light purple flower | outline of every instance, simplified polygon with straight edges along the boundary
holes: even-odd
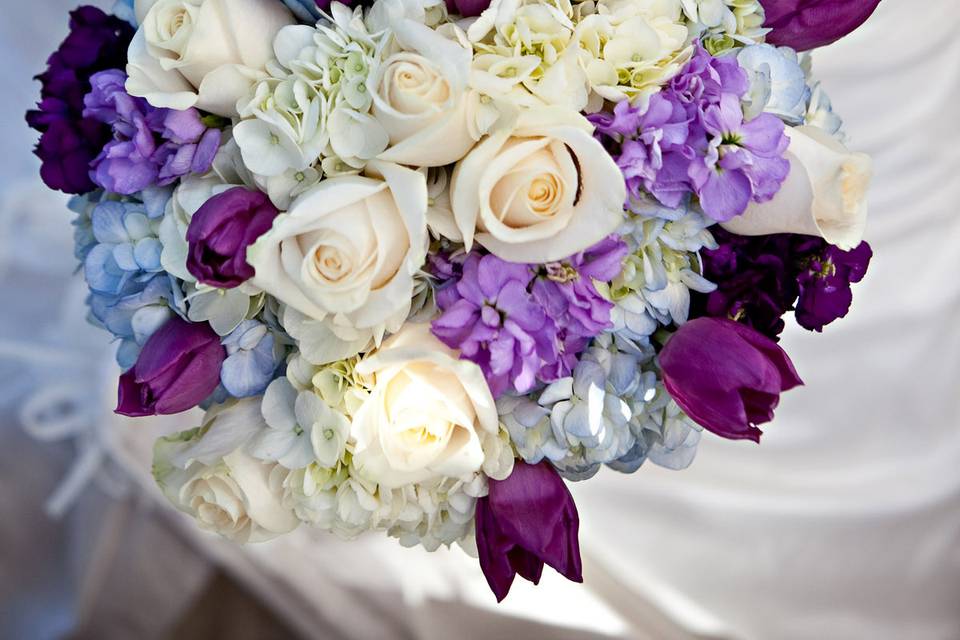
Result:
[[[85,98],[84,116],[111,125],[113,138],[91,164],[90,179],[103,188],[116,193],[131,195],[152,186],[165,186],[190,173],[204,173],[209,169],[220,144],[220,130],[204,126],[196,109],[181,111],[154,108],[142,98],[130,96],[125,89],[126,74],[119,70],[106,70],[91,77],[92,90]]]
[[[445,298],[442,315],[432,323],[433,333],[449,347],[459,349],[462,357],[480,365],[495,398],[511,388],[523,394],[534,388],[540,368],[556,361],[558,354],[557,326],[527,290],[535,274],[530,266],[503,261],[492,255],[481,256],[475,253],[469,255],[463,265],[462,276]]]
[[[745,122],[740,100],[750,88],[749,78],[733,56],[714,57],[698,44],[693,58],[662,92],[651,97],[646,105],[631,106],[626,100],[616,105],[612,113],[599,113],[590,117],[599,138],[615,158],[623,173],[632,202],[642,200],[644,192],[649,192],[665,206],[676,209],[690,193],[697,196],[705,213],[715,220],[724,221],[743,213],[751,200],[762,202],[774,197],[789,172],[789,164],[783,156],[789,144],[782,121],[769,113]]]

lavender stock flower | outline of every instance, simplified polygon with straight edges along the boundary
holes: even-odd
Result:
[[[724,221],[743,213],[751,200],[762,202],[774,197],[789,172],[789,164],[783,156],[789,144],[782,121],[770,114],[761,114],[751,120],[745,120],[740,100],[750,89],[749,77],[732,56],[714,57],[698,44],[693,58],[660,94],[653,95],[646,106],[618,103],[612,113],[601,113],[591,116],[597,135],[617,161],[623,172],[632,202],[642,201],[642,190],[647,191],[667,207],[676,208],[690,192],[696,194],[705,213],[715,220]]]
[[[114,135],[91,164],[91,178],[96,184],[112,192],[130,195],[152,186],[165,186],[190,173],[204,173],[210,168],[220,143],[220,130],[208,129],[202,122],[196,109],[181,111],[153,108],[145,99],[131,96],[125,90],[126,75],[121,70],[108,70],[95,74],[91,79],[92,90],[85,98],[84,116],[111,126]]]

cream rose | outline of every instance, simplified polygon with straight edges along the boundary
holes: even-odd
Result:
[[[395,36],[403,50],[390,55],[369,78],[368,83],[373,103],[373,113],[389,135],[391,146],[378,156],[383,160],[422,167],[444,166],[460,160],[482,136],[480,94],[467,88],[472,52],[461,30],[451,24],[446,31],[450,37],[406,18],[394,22]]]
[[[415,275],[425,260],[428,239],[426,223],[427,196],[425,179],[422,173],[388,163],[374,162],[369,167],[379,172],[383,179],[360,176],[335,177],[322,182],[296,199],[287,213],[277,217],[271,230],[262,236],[248,251],[248,261],[256,271],[252,283],[309,319],[324,322],[330,331],[344,338],[365,343],[360,334],[382,334],[383,324],[394,325],[396,316],[404,318],[410,307]],[[354,354],[339,353],[340,359]]]
[[[513,127],[496,131],[469,153],[455,168],[451,188],[451,206],[456,224],[469,250],[474,240],[502,259],[517,262],[542,263],[562,259],[588,248],[616,230],[622,219],[626,190],[621,172],[610,156],[592,136],[592,126],[580,114],[560,108],[545,108],[523,113]]]
[[[360,362],[357,372],[374,380],[370,395],[354,416],[352,434],[355,441],[353,462],[362,476],[388,489],[444,478],[454,478],[467,481],[484,466],[485,456],[483,443],[499,434],[499,422],[494,402],[481,370],[476,364],[458,358],[457,353],[444,345],[432,335],[428,324],[408,323],[400,332],[385,342],[378,351]]]
[[[184,110],[193,106],[222,116],[233,117],[237,116],[237,101],[249,91],[253,81],[262,73],[266,62],[273,58],[273,39],[280,29],[295,22],[289,10],[278,0],[137,0],[136,11],[140,25],[129,48],[126,89],[132,95],[143,97],[154,106]]]
[[[283,485],[289,472],[278,464],[261,462],[245,452],[246,441],[266,426],[259,414],[259,401],[250,399],[214,408],[208,413],[203,427],[159,440],[154,449],[154,476],[165,496],[180,510],[195,518],[201,527],[241,543],[265,541],[293,530],[300,524],[292,509],[282,505]]]
[[[791,141],[786,157],[791,163],[790,174],[779,192],[770,202],[752,203],[744,214],[722,224],[723,228],[734,233],[750,236],[790,232],[823,237],[827,242],[845,250],[854,249],[862,240],[866,224],[867,208],[866,196],[872,175],[872,161],[868,155],[851,152],[843,145],[821,129],[811,126],[804,126],[785,130]]]

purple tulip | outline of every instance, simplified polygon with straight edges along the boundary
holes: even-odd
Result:
[[[766,14],[765,26],[773,30],[766,38],[769,43],[779,46],[789,46],[800,52],[829,44],[847,35],[862,25],[872,14],[881,0],[761,0]]]
[[[787,354],[773,341],[750,327],[727,319],[715,318],[698,318],[683,325],[668,339],[659,357],[666,389],[677,403],[694,421],[715,434],[731,439],[748,439],[758,442],[762,433],[755,425],[771,421],[781,393],[803,384]]]
[[[119,384],[117,413],[132,417],[175,414],[195,407],[212,393],[219,383],[221,366],[227,356],[218,336],[207,323],[190,323],[175,316],[149,338],[133,368],[121,376]]]
[[[212,197],[206,201],[192,217],[186,236],[189,246],[187,268],[201,283],[220,288],[233,288],[252,278],[255,272],[246,257],[247,248],[271,227],[278,210],[262,192],[237,187]]]
[[[480,565],[492,590],[500,602],[506,597],[517,574],[537,585],[545,563],[572,581],[582,582],[582,569],[578,538],[579,518],[572,496],[553,466],[546,462],[531,465],[518,461],[511,475],[504,481],[489,480],[489,496],[479,499],[476,510],[476,535]]]
[[[490,0],[445,0],[448,11],[454,14],[458,14],[464,17],[472,17],[479,16],[484,10],[488,8],[490,4]]]

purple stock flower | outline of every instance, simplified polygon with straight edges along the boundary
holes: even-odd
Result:
[[[92,6],[83,6],[70,13],[70,33],[57,50],[49,57],[47,70],[36,78],[42,82],[41,99],[36,108],[25,115],[28,125],[42,134],[34,153],[42,160],[41,177],[50,188],[74,194],[88,193],[96,188],[89,175],[89,165],[110,139],[110,128],[92,118],[84,117],[84,96],[90,91],[90,78],[96,71],[125,66],[128,47],[134,31],[129,24]]]
[[[766,16],[765,26],[773,30],[766,37],[767,42],[779,46],[789,46],[800,52],[829,44],[843,37],[861,26],[872,14],[879,4],[880,0],[761,0]]]
[[[851,283],[860,282],[865,275],[873,254],[869,245],[865,241],[852,251],[845,251],[828,244],[821,254],[812,256],[806,261],[806,267],[800,274],[798,283],[800,290],[796,313],[796,318],[799,324],[809,330],[820,332],[824,326],[846,315],[852,302]]]
[[[651,97],[646,105],[631,106],[627,101],[616,104],[613,113],[600,113],[589,117],[596,127],[596,134],[616,160],[622,171],[632,200],[641,199],[643,191],[649,192],[667,207],[676,208],[688,194],[696,194],[705,213],[715,220],[724,221],[743,213],[751,200],[761,202],[772,199],[789,173],[789,163],[783,156],[789,144],[782,121],[769,113],[745,122],[740,100],[749,89],[749,78],[733,56],[713,57],[699,43],[693,58],[662,92]]]
[[[665,387],[671,396],[690,418],[711,432],[729,439],[749,439],[759,443],[762,432],[755,426],[771,421],[781,393],[803,384],[788,356],[776,343],[747,326],[730,320],[718,318],[699,318],[682,325],[667,341],[659,355]]]
[[[175,414],[193,408],[208,397],[219,384],[221,367],[227,355],[219,337],[207,323],[190,323],[175,315],[150,337],[143,348],[133,368],[121,376],[119,381],[117,413],[132,417]]]
[[[524,394],[535,386],[538,374],[543,366],[555,363],[558,356],[557,326],[527,290],[535,274],[529,265],[506,262],[492,255],[481,256],[472,252],[465,261],[461,278],[440,303],[443,314],[432,323],[433,333],[446,345],[460,350],[462,357],[479,364],[495,398],[511,388]]]
[[[531,466],[518,460],[512,474],[504,481],[489,480],[489,495],[478,500],[476,511],[476,536],[480,566],[496,598],[501,601],[507,596],[516,574],[538,585],[545,563],[573,582],[582,582],[582,565],[578,540],[579,518],[572,496],[553,466],[546,462]]]
[[[165,186],[190,173],[204,173],[210,168],[220,143],[220,130],[204,126],[197,109],[181,111],[151,107],[145,99],[131,96],[125,91],[126,74],[115,69],[96,73],[91,79],[91,91],[85,98],[84,116],[98,120],[112,127],[113,137],[91,164],[91,178],[96,184],[112,192],[129,195],[154,185]]]
[[[693,295],[691,317],[707,316],[729,318],[751,327],[775,341],[785,327],[783,315],[796,307],[798,324],[812,330],[821,330],[824,325],[845,315],[851,300],[850,283],[861,281],[872,253],[865,243],[852,252],[843,252],[817,237],[794,234],[778,234],[750,237],[733,234],[715,226],[711,231],[718,245],[715,249],[701,251],[704,277],[718,286],[712,293]]]
[[[619,238],[612,236],[585,251],[563,261],[540,265],[528,265],[506,262],[492,255],[469,254],[455,258],[440,255],[428,267],[440,281],[436,290],[436,301],[443,314],[433,322],[433,332],[445,344],[461,351],[461,356],[480,365],[494,396],[498,397],[510,389],[525,394],[539,382],[550,382],[569,375],[592,338],[611,327],[612,304],[597,291],[594,281],[608,282],[619,274],[629,247]]]
[[[236,187],[212,197],[204,203],[191,219],[186,236],[189,247],[186,269],[201,283],[220,288],[233,288],[254,277],[254,268],[248,264],[246,256],[247,248],[271,227],[278,210],[262,192],[241,187]]]

